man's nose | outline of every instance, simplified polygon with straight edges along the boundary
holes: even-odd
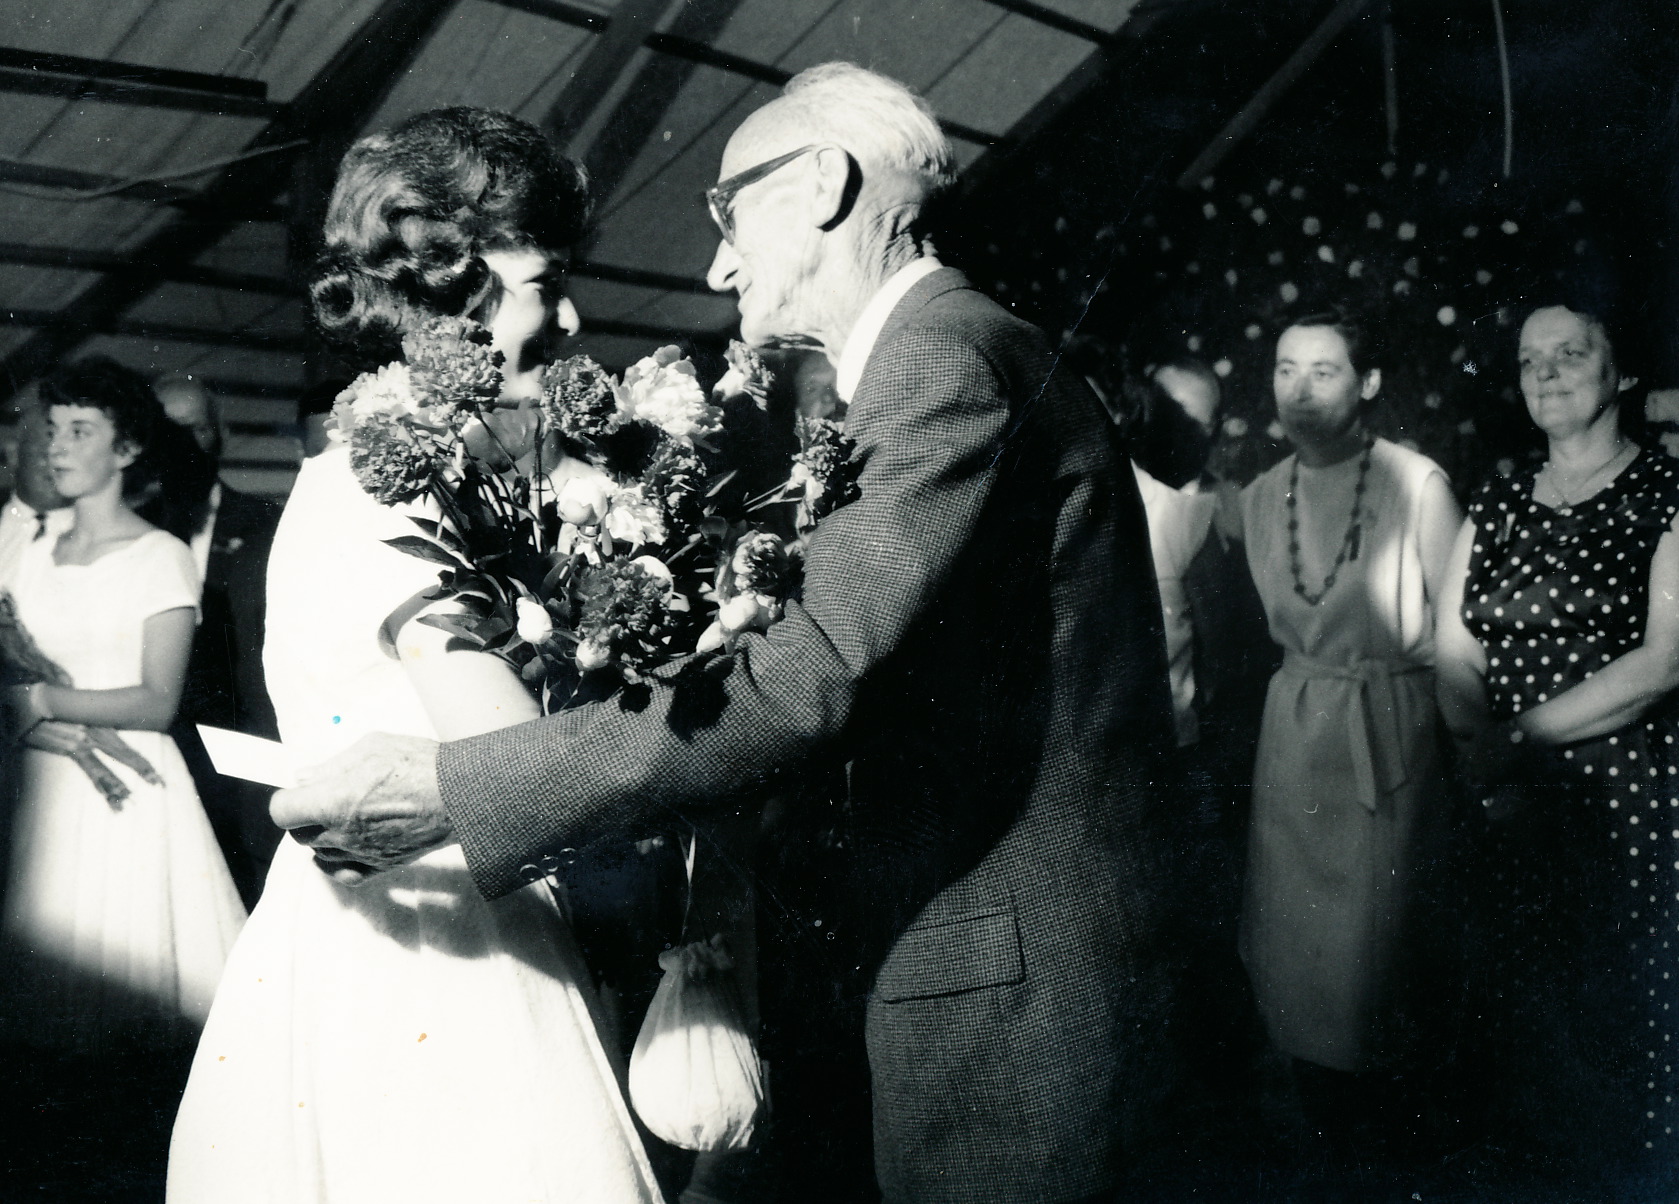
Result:
[[[742,260],[731,243],[726,240],[720,240],[718,249],[706,277],[708,286],[714,291],[721,292],[731,291],[734,287],[734,279],[742,265]]]
[[[580,316],[569,297],[562,297],[556,308],[554,322],[556,327],[565,337],[576,336],[582,328]]]

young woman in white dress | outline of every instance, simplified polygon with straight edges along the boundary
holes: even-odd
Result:
[[[183,759],[168,734],[186,675],[200,584],[189,547],[137,514],[130,503],[156,485],[156,451],[168,422],[152,390],[139,376],[110,360],[94,358],[58,368],[40,386],[49,434],[48,464],[58,491],[73,502],[74,524],[60,536],[35,538],[20,558],[11,588],[20,621],[41,652],[69,676],[70,685],[39,683],[7,690],[23,751],[4,916],[6,950],[0,1028],[5,1040],[71,1054],[184,1059],[209,1010],[220,972],[246,916]],[[141,762],[106,764],[128,793],[114,802],[62,750],[76,733],[76,725],[114,729]]]
[[[491,904],[476,891],[457,845],[356,888],[332,881],[302,845],[286,840],[276,856],[263,896],[229,962],[176,1123],[168,1179],[171,1204],[350,1202],[583,1201],[616,1204],[658,1200],[659,1192],[595,1023],[589,978],[549,888],[541,883]],[[320,325],[372,364],[393,358],[400,334],[431,314],[473,313],[507,358],[501,407],[486,420],[513,454],[530,451],[540,372],[557,340],[578,327],[562,288],[566,249],[579,235],[588,210],[584,175],[523,121],[486,110],[452,109],[423,114],[353,146],[343,162],[326,223],[326,253],[313,295]],[[323,760],[373,729],[451,739],[532,718],[539,710],[514,673],[491,655],[446,650],[447,635],[418,621],[412,598],[436,581],[436,567],[387,547],[426,506],[383,507],[360,489],[341,445],[305,463],[281,521],[270,558],[265,666],[284,741],[300,766]]]

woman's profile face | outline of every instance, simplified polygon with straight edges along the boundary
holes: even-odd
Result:
[[[1620,393],[1637,382],[1620,375],[1607,334],[1600,322],[1558,305],[1536,310],[1521,327],[1518,354],[1521,387],[1531,418],[1546,434],[1556,438],[1588,429],[1608,416],[1613,422]]]
[[[136,450],[118,441],[114,422],[104,410],[91,406],[55,404],[49,407],[46,418],[48,438],[47,462],[56,488],[61,495],[72,500],[97,493],[121,476],[122,470],[136,460]]]
[[[559,342],[580,329],[578,314],[564,291],[568,255],[527,247],[514,247],[483,251],[480,256],[497,281],[476,316],[490,329],[493,347],[504,354],[504,400],[513,404],[539,396],[541,368],[555,355]]]

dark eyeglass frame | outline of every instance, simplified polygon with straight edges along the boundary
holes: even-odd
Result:
[[[707,189],[704,194],[711,217],[724,240],[732,245],[734,240],[734,229],[732,207],[734,198],[741,190],[761,180],[805,154],[818,149],[824,144],[815,142],[766,161],[730,177]]]

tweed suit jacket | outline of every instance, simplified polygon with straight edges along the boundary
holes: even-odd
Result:
[[[765,636],[749,636],[732,656],[677,667],[648,700],[594,704],[440,748],[437,771],[444,799],[479,887],[492,898],[523,884],[591,838],[707,813],[792,784],[834,758],[849,763],[850,934],[864,974],[878,1181],[888,1201],[1074,1200],[1115,1189],[1146,1150],[1177,1078],[1173,1025],[1177,955],[1164,808],[1151,784],[1171,730],[1163,638],[1141,499],[1105,412],[1080,380],[1058,373],[1043,338],[946,268],[916,283],[893,311],[867,363],[846,418],[861,461],[860,499],[825,518],[810,540],[803,597]]]

